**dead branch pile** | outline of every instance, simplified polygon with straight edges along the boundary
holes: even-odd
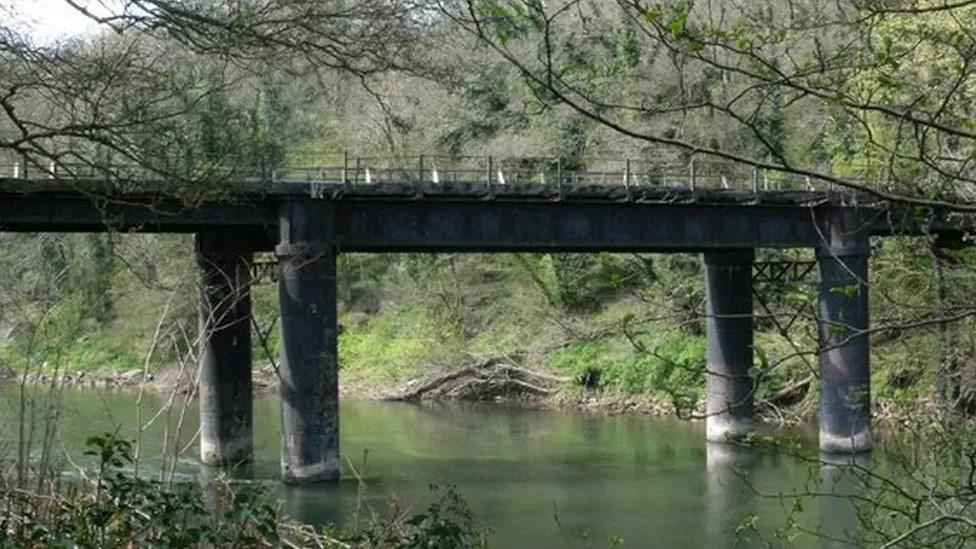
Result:
[[[807,394],[814,379],[814,375],[810,375],[800,380],[792,383],[766,398],[761,404],[766,404],[779,407],[795,405],[802,400]]]
[[[402,390],[387,396],[387,400],[410,401],[430,399],[453,400],[491,400],[499,398],[532,397],[546,397],[552,395],[562,385],[568,382],[569,378],[563,378],[523,368],[508,358],[490,358],[479,363],[428,379],[418,379],[411,382]]]

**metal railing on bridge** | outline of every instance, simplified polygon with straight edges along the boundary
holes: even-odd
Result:
[[[311,165],[287,165],[271,168],[221,164],[168,172],[135,165],[49,163],[45,166],[23,162],[0,163],[0,178],[30,180],[45,179],[83,181],[132,182],[175,181],[230,181],[256,184],[321,183],[356,185],[388,184],[441,185],[482,185],[487,187],[525,185],[572,187],[612,186],[630,188],[702,189],[740,191],[829,191],[833,185],[823,180],[758,169],[746,165],[695,158],[686,163],[664,162],[654,159],[588,159],[585,165],[558,158],[477,156],[453,157],[433,155],[402,157],[353,156],[346,154],[324,155],[318,154]]]

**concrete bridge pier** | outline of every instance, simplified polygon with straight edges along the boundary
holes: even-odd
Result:
[[[249,462],[253,453],[253,412],[252,398],[250,267],[252,254],[234,235],[220,231],[208,231],[195,235],[196,260],[201,274],[199,357],[200,455],[204,465],[233,466]]]
[[[826,453],[857,453],[871,450],[869,339],[866,332],[869,326],[868,280],[869,238],[854,210],[831,210],[824,216],[823,231],[824,241],[817,251],[820,272],[819,317],[821,395],[820,410],[820,449]]]
[[[704,253],[706,288],[706,313],[707,367],[706,437],[708,441],[721,442],[741,438],[752,429],[754,385],[750,372],[753,361],[752,275],[754,252],[751,248]]]
[[[338,363],[337,352],[335,205],[329,202],[305,199],[288,199],[279,205],[280,240],[276,248],[279,264],[279,295],[281,314],[281,357],[279,366],[282,432],[281,468],[283,480],[288,483],[306,483],[338,479],[339,473]]]

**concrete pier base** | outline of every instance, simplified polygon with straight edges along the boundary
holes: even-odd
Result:
[[[820,450],[826,453],[856,453],[871,450],[870,407],[870,354],[869,339],[866,333],[869,325],[868,294],[868,274],[869,242],[867,234],[860,231],[855,212],[838,210],[825,216],[824,233],[826,241],[817,251],[820,272],[819,309],[820,320],[819,333],[821,348],[819,356],[821,383],[820,424]]]
[[[282,433],[281,467],[282,479],[288,483],[306,483],[335,480],[339,477],[339,436],[336,283],[336,252],[334,238],[334,205],[325,201],[294,200],[284,202],[280,208],[280,242],[276,249],[279,262],[279,284],[281,344],[280,381]]]
[[[706,437],[708,441],[721,442],[740,438],[750,432],[753,426],[753,405],[754,383],[750,373],[753,361],[752,276],[753,251],[748,249],[705,253],[704,258],[707,300],[706,307],[707,369]]]
[[[200,308],[199,396],[200,414],[200,458],[205,465],[234,466],[249,462],[253,454],[253,428],[251,350],[250,252],[242,248],[231,235],[217,231],[198,234],[196,238],[196,258],[201,275]]]

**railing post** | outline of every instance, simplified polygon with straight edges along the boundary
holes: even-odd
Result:
[[[492,182],[494,162],[493,161],[493,157],[489,155],[487,158],[486,166],[487,164],[486,173],[486,185],[489,197],[493,197]]]
[[[758,167],[754,167],[753,172],[753,178],[752,185],[754,194],[758,194],[759,188],[759,171]]]
[[[343,166],[341,176],[341,182],[344,184],[348,183],[348,150],[343,150]]]
[[[695,161],[693,157],[690,161],[689,166],[690,188],[693,193],[696,189],[696,170]]]
[[[557,163],[556,185],[557,187],[557,200],[562,200],[563,196],[563,165],[561,157],[557,157],[556,161]]]
[[[625,160],[625,176],[624,181],[627,199],[629,201],[631,201],[633,197],[632,193],[632,189],[630,181],[631,179],[631,164],[629,158]]]
[[[418,198],[422,197],[424,192],[423,188],[424,180],[424,155],[421,154],[419,157],[418,168],[418,178],[414,193],[414,197]]]
[[[360,174],[361,165],[361,161],[360,157],[357,156],[355,159],[355,164],[354,183],[358,183],[359,174]]]

